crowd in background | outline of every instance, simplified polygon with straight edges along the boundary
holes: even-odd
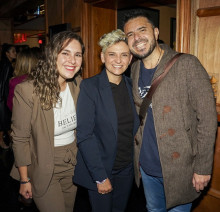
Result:
[[[24,80],[28,75],[32,69],[36,64],[41,55],[41,51],[40,48],[36,47],[31,48],[27,46],[19,47],[12,44],[4,43],[1,47],[0,73],[0,148],[5,150],[9,149],[11,143],[10,139],[11,121],[12,102],[14,89],[16,85]]]
[[[13,103],[14,91],[16,85],[24,81],[35,67],[39,59],[42,55],[42,50],[37,47],[30,47],[26,45],[22,46],[16,46],[12,44],[5,43],[1,46],[0,75],[0,156],[1,160],[0,164],[1,180],[5,183],[1,183],[0,188],[1,192],[0,197],[0,208],[4,210],[6,204],[14,203],[10,206],[12,211],[16,211],[18,209],[14,209],[18,206],[18,200],[22,200],[19,194],[19,181],[14,180],[10,177],[10,173],[14,159],[12,148],[11,127],[11,120]],[[31,205],[27,202],[19,203],[23,206]]]

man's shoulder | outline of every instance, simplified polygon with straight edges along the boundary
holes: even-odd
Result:
[[[134,62],[133,63],[131,66],[131,77],[133,80],[134,75],[140,73],[137,71],[141,68],[140,67],[141,60],[137,60]]]
[[[186,69],[187,70],[189,70],[189,68],[198,67],[203,67],[200,62],[198,58],[195,56],[191,54],[185,53],[183,53],[178,60],[177,63],[180,66],[178,67],[182,67]]]

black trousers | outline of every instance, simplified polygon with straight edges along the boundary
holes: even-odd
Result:
[[[126,208],[127,204],[130,194],[133,182],[134,174],[133,168],[133,164],[131,164],[125,168],[118,170],[113,170],[112,175],[112,179],[110,179],[112,184],[113,189],[111,193],[105,194],[99,194],[98,191],[94,191],[90,190],[88,191],[89,195],[90,202],[92,207],[92,212],[124,212]]]

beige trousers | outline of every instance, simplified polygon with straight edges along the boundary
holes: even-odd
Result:
[[[33,196],[34,201],[40,212],[73,212],[73,209],[76,195],[77,187],[73,184],[72,179],[76,163],[76,157],[73,153],[73,148],[77,148],[73,143],[68,145],[59,147],[55,147],[54,154],[55,155],[54,162],[54,171],[52,179],[47,191],[41,198]]]

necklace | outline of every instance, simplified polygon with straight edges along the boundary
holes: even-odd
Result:
[[[143,75],[143,69],[141,71],[141,78],[140,76],[141,83],[144,87],[147,86],[149,86],[150,85],[153,78],[153,76],[156,70],[161,58],[162,54],[162,49],[160,49],[160,53],[156,64],[154,68],[152,68],[148,69],[143,66],[143,68],[145,68],[146,70],[151,72],[149,76],[148,74],[148,78],[147,82],[145,76],[144,78]],[[145,78],[145,81],[144,79]]]

